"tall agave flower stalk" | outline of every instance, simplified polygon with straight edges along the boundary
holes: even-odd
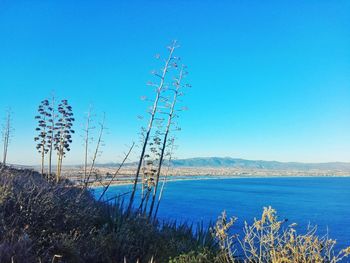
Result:
[[[45,155],[47,154],[49,150],[47,146],[48,136],[48,128],[47,121],[49,116],[48,109],[49,105],[49,101],[47,100],[42,100],[38,108],[38,115],[35,116],[35,118],[38,122],[38,126],[37,126],[36,130],[39,134],[35,137],[34,136],[34,141],[37,142],[36,148],[41,156],[41,173],[43,176],[44,172],[44,167]]]
[[[11,119],[11,110],[9,109],[8,108],[5,120],[5,125],[4,123],[2,131],[3,143],[3,160],[2,165],[4,165],[5,167],[7,160],[8,148],[10,141],[11,134],[13,130],[11,124],[12,126]]]
[[[180,69],[178,77],[176,77],[173,84],[174,88],[168,90],[174,92],[173,97],[171,102],[166,104],[170,110],[167,112],[161,112],[167,115],[167,122],[164,133],[160,150],[160,154],[158,164],[157,170],[155,178],[155,183],[153,192],[152,197],[152,201],[150,207],[149,214],[149,218],[153,217],[152,216],[154,205],[156,200],[156,196],[158,191],[159,181],[160,176],[168,141],[170,131],[173,124],[173,120],[177,117],[176,110],[176,106],[178,101],[178,97],[182,96],[183,94],[180,90],[185,86],[189,86],[188,84],[184,85],[182,83],[184,77],[187,73],[183,64]]]
[[[103,114],[103,116],[102,120],[99,124],[100,127],[96,145],[95,148],[92,158],[92,160],[89,168],[87,168],[87,162],[84,163],[86,164],[85,168],[84,187],[87,187],[89,183],[91,177],[95,168],[97,158],[101,153],[101,148],[103,145],[103,140],[102,138],[104,134],[106,128],[105,125],[105,114]],[[87,151],[85,157],[86,158],[87,158]],[[87,131],[89,128],[89,126],[87,126]],[[85,135],[89,136],[88,133]],[[86,159],[85,159],[85,161],[88,160]],[[88,141],[85,142],[88,143]]]
[[[174,141],[175,143],[175,137],[172,137],[169,142],[169,146],[168,147],[169,149],[167,154],[165,155],[168,157],[167,164],[167,169],[164,175],[163,181],[161,186],[156,207],[153,218],[156,219],[160,204],[163,194],[165,186],[167,182],[168,176],[170,171],[171,165],[173,158],[173,153],[175,146]]]
[[[47,118],[48,116],[47,123],[47,139],[46,144],[47,142],[48,156],[48,175],[51,176],[52,174],[52,155],[54,148],[53,146],[54,142],[56,127],[55,123],[57,116],[55,109],[55,98],[56,97],[52,96],[50,103],[47,108]]]
[[[143,178],[142,185],[142,192],[141,201],[138,211],[146,215],[149,200],[152,196],[152,191],[155,185],[155,176],[157,172],[157,167],[160,154],[160,144],[161,146],[160,132],[158,129],[153,136],[151,141],[149,144],[149,153],[145,154],[143,166],[142,171]]]
[[[161,98],[162,93],[166,88],[166,77],[172,65],[172,61],[176,59],[173,55],[174,51],[177,47],[177,42],[173,41],[171,45],[168,47],[169,53],[167,58],[165,59],[163,68],[162,68],[160,73],[156,72],[153,72],[154,76],[159,77],[159,83],[157,84],[153,83],[149,83],[150,86],[155,87],[155,96],[152,108],[150,112],[150,116],[147,129],[146,130],[141,152],[133,185],[132,193],[131,193],[128,207],[127,214],[129,214],[132,208],[135,196],[137,185],[143,162],[145,153],[153,126],[153,123],[156,117],[158,109],[158,105]]]
[[[88,158],[89,146],[90,142],[92,139],[90,133],[91,131],[94,127],[91,126],[92,120],[92,107],[90,104],[86,117],[85,129],[83,129],[84,135],[84,176],[82,181],[86,188],[88,181]]]
[[[54,138],[54,148],[57,153],[57,164],[56,183],[60,180],[62,170],[62,166],[63,158],[65,157],[66,153],[70,151],[70,143],[72,143],[72,134],[75,131],[72,129],[73,123],[75,120],[73,117],[72,107],[69,105],[67,100],[62,100],[58,107],[58,120],[56,126],[57,131]]]

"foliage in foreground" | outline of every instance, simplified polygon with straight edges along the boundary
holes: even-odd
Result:
[[[225,258],[225,262],[237,262],[236,254],[243,253],[244,255],[240,260],[244,262],[270,262],[274,263],[305,262],[328,262],[335,263],[341,261],[350,255],[350,247],[344,249],[337,253],[335,252],[334,248],[336,241],[331,239],[327,236],[319,237],[316,234],[316,228],[309,229],[306,234],[297,234],[295,228],[296,224],[292,224],[284,228],[286,221],[279,221],[275,211],[272,207],[265,208],[259,220],[255,219],[252,225],[245,223],[243,239],[233,235],[229,236],[228,231],[235,222],[236,218],[227,219],[225,211],[219,218],[213,230],[213,232],[219,244]]]
[[[50,182],[38,173],[32,171],[3,168],[0,175],[0,262],[62,262],[125,262],[148,262],[153,258],[155,262],[168,262],[169,258],[174,258],[179,255],[202,250],[215,251],[216,247],[212,237],[205,231],[199,231],[194,235],[191,228],[185,225],[179,225],[167,223],[148,223],[147,219],[136,215],[127,216],[117,205],[112,206],[96,201],[89,191],[83,191],[66,181],[62,181],[56,184],[54,178]]]
[[[190,226],[155,222],[149,223],[149,219],[133,214],[127,216],[120,206],[106,204],[96,201],[89,191],[75,187],[67,181],[56,182],[54,177],[51,182],[38,173],[28,170],[19,170],[3,167],[0,172],[0,262],[112,262],[195,263],[269,262],[279,263],[298,262],[338,262],[350,255],[350,247],[335,254],[334,247],[335,241],[326,237],[318,237],[313,229],[302,235],[296,233],[294,225],[284,227],[286,221],[279,221],[275,210],[270,207],[264,209],[262,216],[251,225],[245,224],[243,237],[229,234],[231,226],[235,223],[236,218],[228,218],[224,212],[210,232],[199,228],[195,234]]]

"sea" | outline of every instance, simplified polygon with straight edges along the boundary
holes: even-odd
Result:
[[[326,234],[331,238],[337,240],[336,248],[343,248],[350,245],[350,177],[267,177],[263,178],[205,178],[193,180],[189,179],[167,182],[158,214],[159,220],[167,220],[190,224],[194,226],[201,224],[208,226],[217,220],[218,216],[225,210],[228,216],[238,217],[238,219],[230,231],[242,235],[245,221],[251,223],[262,214],[263,208],[270,206],[276,210],[279,220],[286,220],[285,226],[296,223],[295,229],[301,234],[306,233],[308,228],[317,226],[317,233],[321,236]],[[106,199],[129,192],[131,188],[130,184],[120,186],[111,186],[106,195]],[[94,190],[95,196],[99,196],[101,189],[97,188]]]

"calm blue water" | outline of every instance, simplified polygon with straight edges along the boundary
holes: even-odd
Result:
[[[338,247],[350,246],[350,178],[329,177],[315,178],[300,177],[298,178],[244,178],[176,181],[167,184],[159,212],[159,217],[165,219],[171,219],[179,221],[196,222],[203,221],[205,225],[211,221],[215,221],[221,211],[226,210],[228,215],[235,216],[239,219],[233,230],[240,233],[245,220],[252,223],[253,218],[261,216],[263,206],[271,206],[277,210],[280,219],[288,219],[288,224],[298,222],[297,231],[304,234],[308,224],[317,225],[319,234],[324,234],[328,231],[330,237],[338,241]],[[130,190],[131,186],[113,186],[106,195],[110,197]],[[95,193],[98,195],[98,188]]]

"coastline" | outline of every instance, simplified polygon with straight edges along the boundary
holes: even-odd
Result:
[[[259,179],[267,178],[265,179],[282,178],[350,178],[350,174],[348,175],[334,175],[330,174],[328,175],[274,175],[258,176],[254,175],[236,176],[228,176],[206,175],[204,176],[200,175],[196,175],[176,176],[172,176],[167,179],[167,183],[186,181],[193,181],[212,180],[216,180],[239,179],[256,179],[261,178]],[[118,186],[122,186],[133,185],[130,177],[129,181],[123,180],[113,182],[109,185],[114,187]],[[94,189],[99,188],[105,187],[101,185],[92,185],[89,187]],[[159,183],[163,183],[163,178],[161,178]]]

